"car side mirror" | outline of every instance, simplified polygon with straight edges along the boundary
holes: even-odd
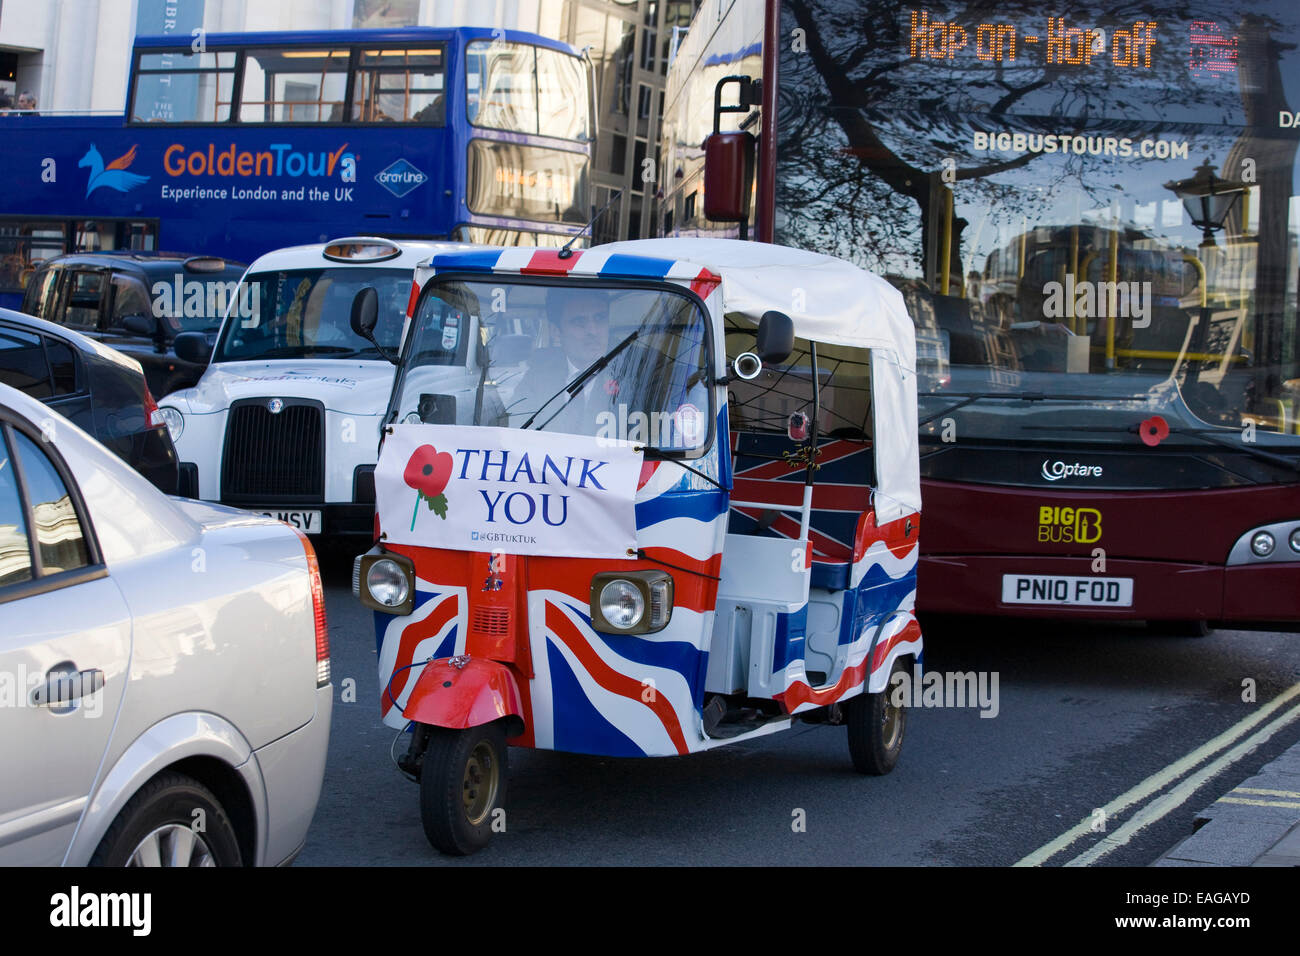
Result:
[[[373,335],[378,319],[378,298],[377,291],[372,287],[367,286],[358,291],[352,303],[350,318],[351,329],[360,337],[373,342]]]
[[[173,343],[173,348],[178,358],[190,363],[206,366],[213,352],[205,333],[195,331],[178,333]]]
[[[755,352],[765,364],[779,364],[787,360],[794,349],[794,331],[793,322],[789,316],[781,312],[773,310],[764,313],[759,324],[756,337]]]
[[[152,337],[156,336],[159,330],[157,322],[153,317],[139,313],[134,313],[121,317],[120,322],[122,329],[134,335]]]

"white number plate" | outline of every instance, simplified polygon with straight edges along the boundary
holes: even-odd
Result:
[[[317,534],[321,533],[323,525],[321,511],[259,511],[261,515],[283,521],[295,528],[308,533]]]
[[[1002,602],[1010,604],[1108,606],[1119,607],[1131,607],[1133,598],[1133,578],[1119,578],[1071,576],[1053,576],[1022,574],[1004,574],[1002,580]]]

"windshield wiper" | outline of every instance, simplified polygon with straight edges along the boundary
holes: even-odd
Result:
[[[544,409],[561,394],[567,391],[570,397],[544,422],[538,426],[538,431],[543,429],[576,397],[584,383],[604,368],[634,340],[638,337],[639,332],[635,329],[623,340],[581,372],[544,402],[519,428],[527,429]]]
[[[918,428],[968,405],[987,399],[1002,399],[1012,401],[1039,402],[1087,402],[1110,401],[1130,402],[1135,401],[1148,401],[1150,395],[1118,396],[1092,395],[1059,395],[1036,392],[1013,393],[1009,392],[983,392],[966,394],[961,400],[919,421]],[[944,395],[959,395],[963,393],[925,393],[918,398],[937,397]]]

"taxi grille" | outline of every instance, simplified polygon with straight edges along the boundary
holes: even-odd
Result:
[[[283,399],[283,408],[274,415],[268,408],[269,398],[240,400],[232,404],[229,412],[222,458],[221,500],[225,502],[269,504],[324,501],[324,417],[322,403],[298,399]]]

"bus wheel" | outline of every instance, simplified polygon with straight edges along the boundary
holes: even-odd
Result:
[[[1176,637],[1190,637],[1194,638],[1205,637],[1213,633],[1215,629],[1207,620],[1161,620],[1147,622],[1147,631],[1154,635]]]
[[[892,688],[892,674],[906,669],[904,658],[898,658],[895,663],[885,689],[878,693],[865,693],[849,700],[846,706],[846,721],[850,754],[854,767],[860,774],[883,775],[889,773],[897,762],[903,743],[907,714],[906,704],[895,706],[889,699]]]
[[[428,840],[440,852],[452,855],[469,855],[485,847],[501,814],[506,790],[507,762],[505,735],[500,724],[488,724],[465,730],[431,728],[421,771],[420,786],[421,819]]]

